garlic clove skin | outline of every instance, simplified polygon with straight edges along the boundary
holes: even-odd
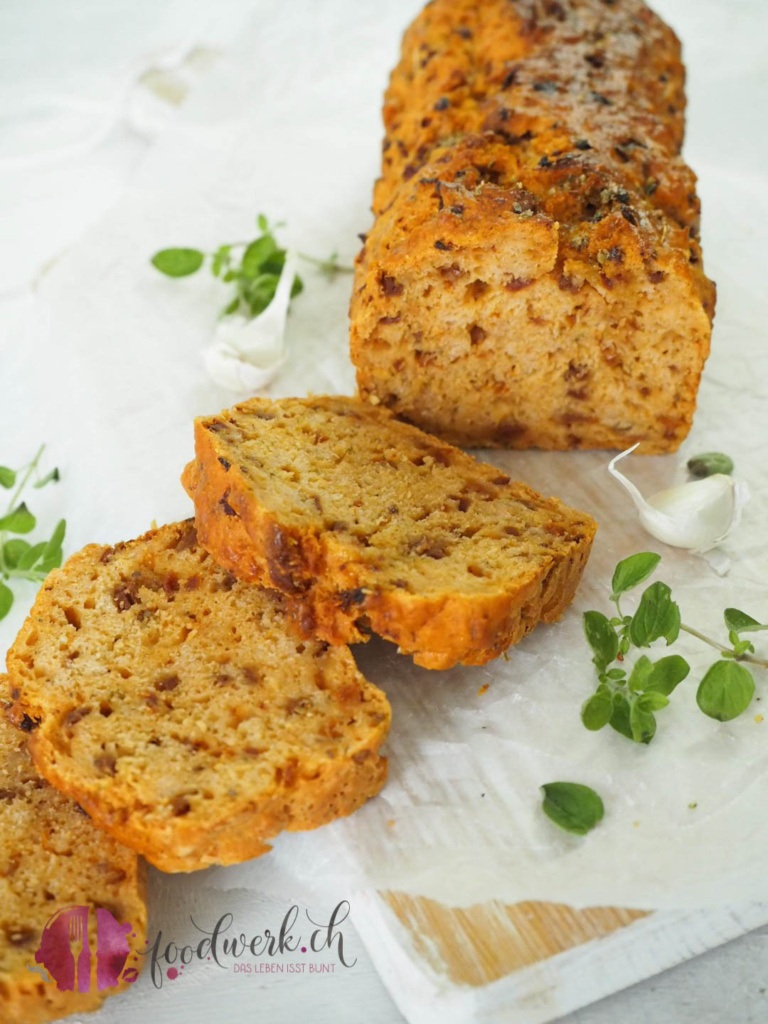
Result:
[[[730,476],[718,474],[658,492],[647,499],[643,498],[636,486],[615,468],[617,462],[635,450],[636,445],[612,459],[608,470],[628,491],[637,507],[641,524],[653,536],[666,544],[699,553],[706,552],[722,541],[738,521],[741,510],[750,496],[746,485],[735,483]]]
[[[236,392],[252,392],[266,387],[274,380],[285,361],[284,338],[291,291],[297,263],[297,254],[289,249],[274,297],[268,307],[259,315],[251,319],[236,315],[225,318],[217,327],[213,342],[204,352],[203,359],[208,376],[220,386]]]

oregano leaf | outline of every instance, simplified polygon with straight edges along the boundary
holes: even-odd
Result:
[[[41,489],[52,482],[58,482],[60,479],[60,471],[55,467],[41,479],[34,484],[34,489]]]
[[[686,660],[678,655],[671,655],[661,659],[653,664],[647,677],[643,689],[645,693],[653,692],[669,696],[674,690],[688,675],[690,671],[690,666]]]
[[[629,635],[632,643],[639,647],[649,647],[656,639],[665,638],[668,645],[676,640],[679,634],[681,618],[678,605],[672,600],[670,588],[664,583],[659,581],[653,584],[644,591],[640,603],[629,627]]]
[[[213,255],[211,265],[211,272],[216,277],[220,276],[222,270],[229,267],[229,261],[232,245],[220,245]]]
[[[759,631],[768,629],[768,625],[762,624],[746,613],[738,609],[732,608],[726,608],[724,612],[724,621],[729,631],[737,633]]]
[[[687,467],[693,476],[702,478],[717,474],[732,475],[734,468],[733,460],[728,456],[719,452],[706,452],[688,459]]]
[[[571,782],[554,782],[540,786],[543,793],[542,809],[551,820],[562,829],[576,835],[585,835],[601,821],[604,815],[604,807],[602,799],[594,790],[587,786]]]
[[[11,590],[0,580],[0,620],[2,620],[9,612],[13,604],[14,596]]]
[[[583,626],[586,638],[594,654],[593,661],[600,671],[605,670],[610,663],[615,659],[619,649],[619,641],[616,633],[606,616],[597,611],[586,611],[583,617]]]
[[[638,743],[649,744],[652,740],[656,731],[656,721],[652,712],[643,707],[640,700],[637,700],[632,703],[630,710],[630,726],[633,740]]]
[[[632,741],[633,735],[630,720],[630,704],[626,696],[620,693],[615,693],[613,697],[613,707],[609,724],[613,729]]]
[[[177,278],[189,276],[197,272],[204,262],[205,254],[197,249],[189,248],[168,248],[155,253],[151,260],[152,265],[159,271],[167,276]]]
[[[637,701],[637,705],[642,711],[653,712],[661,710],[669,705],[669,699],[663,694],[659,692],[649,691],[638,696]]]
[[[0,519],[0,531],[4,531],[19,534],[25,534],[31,532],[35,527],[36,523],[36,519],[29,510],[24,502],[15,509]]]
[[[643,655],[636,662],[629,677],[628,684],[629,690],[633,692],[642,691],[646,688],[646,683],[650,675],[652,668],[652,663],[647,657]]]
[[[243,254],[240,267],[241,273],[250,278],[254,278],[261,272],[263,263],[279,249],[273,236],[269,234],[264,234],[249,244]]]
[[[12,538],[4,543],[2,550],[2,557],[6,567],[10,569],[16,568],[19,560],[26,551],[30,548],[30,544],[26,541],[20,538]]]
[[[754,678],[748,670],[733,660],[721,660],[713,664],[702,679],[696,695],[697,704],[706,715],[722,722],[730,721],[743,713],[751,703],[755,689]]]
[[[616,597],[637,586],[651,575],[661,561],[661,556],[655,553],[647,552],[641,552],[619,562],[615,569],[612,580],[612,596]]]
[[[581,714],[581,721],[589,731],[598,731],[609,723],[613,708],[611,694],[599,689],[582,705]]]
[[[46,547],[45,541],[29,547],[27,551],[19,558],[17,565],[18,570],[27,571],[33,569],[42,557]]]

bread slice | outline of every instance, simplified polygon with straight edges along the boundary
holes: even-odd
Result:
[[[299,642],[288,629],[279,596],[239,582],[198,545],[193,522],[168,525],[117,547],[88,546],[48,577],[8,657],[8,670],[17,695],[13,714],[28,723],[30,750],[38,771],[63,792],[74,798],[100,827],[165,871],[185,871],[242,861],[268,851],[267,840],[283,830],[311,829],[353,811],[383,786],[387,762],[377,753],[388,731],[390,711],[384,694],[361,677],[347,648],[333,649],[321,641]]]
[[[291,602],[294,617],[305,636],[316,635],[335,644],[361,640],[372,631],[398,644],[417,664],[430,668],[484,663],[520,639],[540,621],[555,621],[571,600],[585,564],[596,527],[591,518],[539,494],[492,467],[396,419],[386,410],[344,396],[275,401],[257,398],[195,423],[196,460],[187,467],[183,480],[195,504],[200,539],[218,561],[240,578],[281,590]]]
[[[538,4],[514,0],[432,0],[408,30],[385,99],[383,168],[373,196],[376,218],[358,259],[351,309],[351,353],[361,397],[386,404],[403,417],[457,445],[547,449],[626,448],[639,441],[645,453],[675,451],[691,427],[702,370],[709,351],[716,290],[704,273],[699,235],[700,208],[695,176],[679,156],[684,126],[684,71],[675,34],[640,0],[567,0]]]
[[[135,854],[95,828],[78,806],[43,781],[33,767],[26,748],[26,734],[13,728],[1,709],[12,700],[8,677],[0,674],[0,1020],[5,1024],[35,1024],[94,1009],[107,997],[129,985],[125,976],[116,987],[99,991],[95,971],[90,976],[90,991],[63,990],[34,957],[51,916],[70,907],[88,908],[88,943],[94,968],[97,947],[96,910],[103,907],[122,925],[130,924],[126,944],[135,951],[143,951],[146,933],[145,867]],[[135,975],[143,960],[128,958],[125,966]],[[83,987],[83,967],[79,967],[79,988]]]

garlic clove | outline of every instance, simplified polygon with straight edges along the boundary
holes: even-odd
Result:
[[[262,313],[250,320],[240,316],[229,316],[217,326],[213,342],[204,352],[204,365],[209,376],[216,384],[234,391],[254,391],[265,387],[273,381],[285,361],[284,350],[284,337],[291,292],[297,261],[295,252],[288,250],[277,289],[271,303]]]
[[[616,469],[616,463],[634,451],[639,446],[635,445],[614,458],[609,465],[609,471],[627,490],[638,510],[640,522],[649,533],[662,542],[697,553],[706,552],[722,541],[738,521],[741,511],[750,494],[745,485],[736,483],[730,476],[719,474],[686,483],[680,486],[663,490],[645,499],[634,484]]]
[[[719,543],[728,534],[733,522],[735,510],[735,487],[732,478],[721,473],[707,478],[658,492],[648,499],[647,508],[640,512],[640,520],[646,529],[659,539],[671,545],[697,551],[705,551]]]
[[[268,386],[275,378],[284,362],[283,358],[271,359],[266,365],[258,366],[244,359],[242,353],[227,346],[225,342],[218,340],[204,352],[203,358],[206,371],[211,379],[218,385],[233,391],[255,391]]]

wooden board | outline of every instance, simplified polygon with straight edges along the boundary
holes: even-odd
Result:
[[[739,910],[711,910],[650,913],[609,907],[580,909],[540,901],[508,905],[495,901],[457,910],[426,899],[390,892],[355,895],[355,924],[382,979],[409,1024],[470,1024],[475,1021],[523,1024],[543,1024],[768,923],[768,904],[753,904]]]

